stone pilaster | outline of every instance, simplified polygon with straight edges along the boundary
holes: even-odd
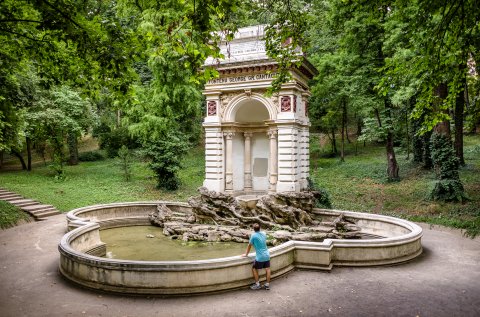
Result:
[[[251,159],[251,139],[253,135],[253,133],[249,132],[245,132],[244,135],[244,188],[247,192],[248,191],[252,190],[252,180]]]
[[[205,179],[203,185],[210,190],[221,192],[225,189],[224,175],[223,146],[223,135],[219,126],[204,126],[205,130]]]
[[[225,190],[228,191],[233,191],[233,139],[234,133],[232,132],[226,132],[224,133],[225,137],[226,141],[225,140],[226,146],[226,159],[225,180]]]
[[[298,149],[298,127],[294,124],[282,124],[278,126],[278,180],[276,188],[276,192],[281,192],[300,191],[300,183],[297,175],[298,171],[298,163],[297,159]]]
[[[268,132],[270,149],[269,160],[269,192],[276,192],[276,188],[278,177],[278,157],[277,130],[269,130]]]

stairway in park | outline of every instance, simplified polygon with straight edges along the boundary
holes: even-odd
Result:
[[[61,213],[54,207],[55,206],[42,204],[39,202],[31,199],[27,199],[17,194],[4,189],[0,189],[0,199],[8,202],[18,207],[33,216],[35,220],[42,220],[50,216],[56,215]]]

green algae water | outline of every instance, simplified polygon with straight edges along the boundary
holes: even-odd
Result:
[[[128,227],[114,228],[99,231],[101,239],[107,246],[107,258],[143,261],[185,261],[211,259],[239,255],[243,254],[246,250],[247,244],[231,242],[186,242],[179,240],[173,240],[168,237],[163,235],[163,229],[155,226],[132,226]],[[154,236],[152,239],[146,236]]]

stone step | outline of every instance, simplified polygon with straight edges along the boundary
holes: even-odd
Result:
[[[51,205],[36,204],[38,205],[34,205],[21,207],[21,209],[27,212],[33,213],[34,212],[38,210],[40,210],[50,208],[55,208]]]
[[[9,193],[7,194],[0,194],[0,200],[5,200],[9,198],[16,197],[23,197],[19,195],[14,193]]]
[[[34,215],[36,215],[40,213],[51,211],[55,211],[56,209],[56,208],[52,206],[53,207],[48,207],[40,209],[36,209],[29,212],[32,213]]]
[[[54,206],[42,204],[32,199],[27,199],[13,192],[0,188],[0,200],[4,200],[9,202],[26,212],[33,216],[35,220],[42,220],[49,216],[60,214],[60,212]]]
[[[35,213],[34,217],[37,219],[43,219],[47,217],[59,214],[61,213],[58,210],[54,209],[50,210],[47,210],[42,212],[36,213]]]
[[[15,200],[9,201],[12,205],[13,204],[18,207],[29,206],[38,204],[40,203],[36,201],[31,199],[19,199]]]
[[[19,195],[14,195],[16,196],[12,196],[7,198],[1,197],[0,200],[2,200],[10,202],[18,200],[23,199],[23,197]]]

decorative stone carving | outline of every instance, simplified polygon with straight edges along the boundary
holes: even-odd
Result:
[[[288,96],[282,96],[281,99],[281,112],[287,112],[291,111],[291,98]]]
[[[208,116],[213,116],[217,115],[217,106],[216,101],[211,100],[209,101],[208,102],[207,108],[208,110]]]
[[[244,90],[247,97],[250,98],[251,98],[252,91],[250,90],[252,89],[246,89]]]
[[[231,92],[229,93],[222,93],[221,98],[220,116],[223,119],[224,114],[225,110],[228,106],[234,97],[238,95],[238,92]]]

